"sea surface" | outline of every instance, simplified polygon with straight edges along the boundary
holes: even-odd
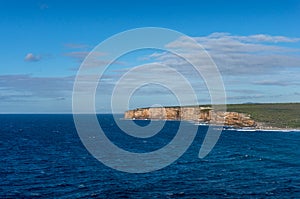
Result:
[[[140,174],[125,173],[109,168],[94,158],[83,145],[76,131],[72,115],[15,115],[0,115],[0,152],[1,156],[0,171],[0,198],[153,198],[300,198],[300,132],[223,131],[218,142],[210,154],[203,159],[199,159],[198,155],[207,127],[199,126],[195,140],[185,153],[176,161],[170,165],[160,170],[148,173]],[[98,115],[99,122],[105,131],[108,138],[121,148],[135,152],[145,152],[157,150],[170,142],[175,135],[180,121],[167,121],[161,132],[151,138],[135,139],[123,133],[115,123],[111,115]],[[134,121],[143,127],[149,121]],[[184,125],[195,125],[189,122]],[[125,123],[130,121],[120,120]]]

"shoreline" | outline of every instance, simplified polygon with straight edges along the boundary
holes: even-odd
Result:
[[[223,130],[230,131],[247,131],[251,132],[257,131],[272,132],[276,132],[280,131],[285,132],[300,132],[300,129],[290,128],[283,128],[277,127],[267,126],[262,123],[258,123],[257,126],[253,127],[244,127],[230,126],[226,126],[222,124],[217,124],[202,122],[190,120],[183,120],[165,119],[137,119],[135,118],[131,119],[123,118],[119,118],[122,120],[130,120],[135,121],[133,120],[150,121],[182,121],[189,122],[195,125],[202,126],[223,127]]]
[[[176,120],[189,121],[195,123],[202,123],[202,125],[208,124],[225,125],[225,126],[240,129],[250,129],[276,131],[300,131],[300,103],[256,103],[252,104],[227,104],[225,112],[219,109],[218,105],[215,105],[213,110],[210,105],[201,105],[179,106],[166,106],[162,108],[154,107],[138,108],[126,111],[124,114],[124,118],[131,119],[144,119],[167,120]]]

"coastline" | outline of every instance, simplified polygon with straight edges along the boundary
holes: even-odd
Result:
[[[226,128],[259,130],[272,131],[300,131],[300,103],[258,103],[254,104],[227,104],[225,113],[216,104],[212,110],[211,105],[201,105],[179,106],[152,107],[138,108],[124,112],[124,119],[172,120],[179,121],[177,120],[188,121],[195,123],[203,123],[200,125],[204,125],[207,123],[211,125],[225,124]]]
[[[300,128],[296,129],[298,128],[294,128],[288,127],[284,128],[276,127],[264,124],[264,123],[257,122],[257,127],[255,128],[256,130],[269,131],[291,131],[300,132]]]
[[[134,119],[123,118],[119,118],[122,120],[130,120],[153,121],[182,121],[189,122],[195,125],[201,126],[205,126],[220,127],[227,131],[234,131],[253,132],[259,132],[257,131],[264,132],[299,132],[300,134],[300,127],[299,129],[295,128],[283,128],[271,126],[266,125],[260,122],[257,122],[255,127],[243,127],[231,126],[227,126],[223,124],[219,124],[213,123],[202,122],[191,120],[186,120],[166,119],[140,119],[132,118]]]

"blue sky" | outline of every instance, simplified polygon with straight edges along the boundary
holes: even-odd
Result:
[[[300,10],[300,1],[294,1],[185,1],[76,1],[22,1],[6,0],[0,2],[0,39],[2,48],[0,48],[1,63],[0,70],[0,113],[42,113],[71,112],[73,82],[78,68],[86,55],[98,44],[109,37],[120,32],[135,28],[148,27],[161,27],[176,30],[194,38],[208,51],[220,70],[223,77],[228,103],[263,102],[300,102],[299,80],[300,64],[300,30],[299,26]],[[129,54],[120,58],[107,75],[113,74],[113,81],[109,85],[113,85],[124,72],[137,65],[159,61],[172,64],[177,59],[166,56],[162,52],[150,51],[143,51]],[[176,105],[176,99],[162,89],[150,87],[141,89],[131,101],[130,108],[141,106],[149,106],[153,103],[167,105]],[[105,112],[109,110],[109,98],[104,102],[99,102],[99,112]],[[204,93],[200,101],[204,103],[210,103]],[[181,45],[180,40],[176,40],[176,44]],[[101,101],[101,90],[98,97]],[[196,81],[191,76],[191,81]],[[202,92],[200,87],[197,91]]]

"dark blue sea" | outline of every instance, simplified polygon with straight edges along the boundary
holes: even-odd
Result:
[[[0,198],[300,198],[300,132],[271,132],[223,131],[219,140],[213,150],[203,159],[199,159],[198,155],[207,127],[199,126],[196,138],[185,154],[172,164],[160,170],[148,173],[138,174],[126,173],[109,168],[93,157],[83,145],[76,131],[72,115],[15,115],[0,115],[0,152],[1,156],[0,171]],[[179,125],[179,121],[168,121],[160,133],[150,138],[136,139],[122,134],[116,125],[111,115],[98,115],[99,122],[106,130],[107,135],[116,145],[125,149],[137,152],[154,151],[171,141]],[[146,125],[148,121],[136,121],[142,125]],[[187,122],[185,125],[194,125]]]

